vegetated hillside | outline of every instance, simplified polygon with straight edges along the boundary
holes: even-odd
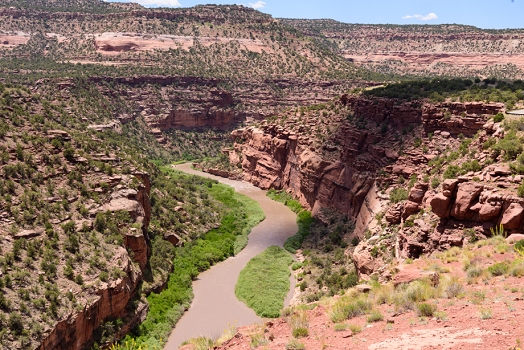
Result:
[[[23,9],[27,9],[45,12],[69,12],[92,13],[107,13],[124,11],[134,9],[142,9],[144,8],[135,3],[112,3],[99,0],[1,0],[0,3],[1,6],[18,8]]]
[[[298,31],[281,23],[267,15],[243,6],[208,6],[176,9],[146,9],[104,14],[77,13],[71,10],[63,12],[40,12],[28,7],[22,9],[5,7],[0,12],[0,22],[2,26],[2,57],[15,60],[1,60],[5,69],[13,69],[12,64],[20,65],[26,62],[27,68],[34,70],[29,62],[49,62],[40,70],[63,75],[76,68],[50,64],[68,62],[94,65],[91,69],[101,74],[129,76],[135,74],[156,74],[190,76],[222,79],[258,81],[290,79],[321,80],[336,80],[373,77],[371,73],[359,69],[343,58],[316,45]],[[63,8],[71,7],[66,3]]]
[[[318,325],[331,318],[330,337],[318,342],[340,348],[354,344],[365,324],[390,319],[384,331],[399,330],[392,336],[400,347],[402,338],[419,339],[407,326],[420,322],[422,331],[438,333],[441,326],[425,318],[437,316],[438,324],[454,318],[449,324],[465,334],[491,317],[510,318],[516,307],[499,308],[491,291],[498,288],[512,291],[501,296],[509,306],[521,299],[511,294],[522,292],[522,256],[510,244],[522,239],[524,219],[523,119],[504,115],[505,103],[521,107],[520,82],[496,85],[494,81],[480,82],[442,79],[417,86],[415,94],[404,90],[408,84],[395,84],[357,94],[343,96],[333,103],[294,109],[252,126],[233,132],[235,147],[229,151],[230,163],[240,165],[243,178],[263,188],[283,189],[313,211],[315,218],[298,254],[303,263],[294,266],[298,273],[297,301],[310,302],[345,292],[359,280],[370,285],[347,291],[349,296],[325,302],[321,306],[299,306],[284,319],[269,323],[262,328],[245,329],[224,346],[233,349],[241,346],[246,338],[253,343],[300,348],[304,334],[320,335]],[[483,306],[478,308],[467,303],[460,308],[449,307],[436,299],[456,299],[465,296]],[[497,342],[511,346],[522,334],[510,331],[503,334],[497,332]],[[381,333],[365,328],[363,336],[374,343],[387,342]],[[495,327],[480,335],[480,342],[489,347]],[[439,93],[435,102],[423,97],[426,90]],[[393,91],[406,93],[401,99],[382,97]],[[446,269],[438,259],[446,263],[463,260],[463,267],[456,264]],[[474,100],[478,96],[482,101],[458,101],[466,96]],[[471,310],[465,320],[463,309]],[[440,345],[431,340],[428,345]],[[506,95],[508,100],[497,100]],[[504,274],[508,279],[497,279]],[[316,311],[304,312],[311,307]]]
[[[148,131],[144,120],[125,120],[118,124],[107,125],[99,123],[112,113],[93,91],[77,86],[75,91],[64,95],[50,94],[52,101],[23,87],[7,84],[0,86],[0,170],[2,177],[0,184],[0,233],[2,237],[0,265],[0,295],[1,345],[7,348],[72,349],[90,346],[95,340],[102,344],[121,338],[133,327],[144,320],[148,312],[147,294],[163,289],[173,268],[175,246],[195,240],[220,225],[221,221],[231,210],[229,205],[213,195],[213,182],[179,174],[160,171],[151,159],[168,161],[172,158]],[[236,247],[230,239],[231,251]]]
[[[145,119],[150,133],[168,150],[186,158],[209,156],[209,151],[193,152],[188,149],[191,141],[181,143],[179,130],[202,129],[212,134],[214,144],[225,145],[220,131],[230,131],[246,120],[261,119],[288,107],[300,105],[307,101],[325,102],[351,88],[375,85],[370,80],[383,80],[384,76],[357,67],[343,58],[311,41],[295,29],[285,25],[267,15],[243,6],[201,6],[179,9],[148,9],[96,1],[69,2],[56,0],[47,10],[37,2],[4,2],[0,9],[0,69],[4,81],[32,85],[42,94],[58,93],[65,96],[83,89],[93,92],[108,103],[104,123],[108,124],[125,115],[126,120]],[[104,13],[101,8],[112,7]]]
[[[361,66],[377,72],[388,74],[399,74],[429,76],[463,76],[496,77],[508,79],[518,79],[524,77],[524,31],[520,29],[492,30],[454,24],[450,25],[383,25],[349,24],[328,20],[282,19],[283,23],[290,25],[305,33],[326,47]]]

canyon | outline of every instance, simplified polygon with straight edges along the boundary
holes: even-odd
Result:
[[[426,164],[435,156],[415,151],[404,151],[404,155],[400,156],[401,144],[389,135],[383,135],[377,130],[386,121],[390,128],[388,134],[407,129],[418,129],[423,134],[456,135],[472,136],[482,129],[488,118],[504,110],[503,104],[467,103],[443,103],[439,104],[399,103],[386,99],[369,99],[344,95],[333,105],[327,108],[330,114],[323,117],[310,113],[307,117],[295,112],[288,112],[282,119],[284,124],[263,121],[259,127],[249,127],[234,131],[231,136],[238,141],[232,150],[226,150],[232,163],[242,166],[242,178],[264,189],[275,188],[290,192],[315,214],[320,208],[331,207],[356,220],[361,212],[367,212],[377,201],[377,187],[387,181],[386,176],[378,174],[380,170],[393,177],[416,175],[422,164]],[[349,112],[332,112],[337,108],[346,108],[369,123],[365,129],[352,125],[339,115]],[[361,235],[369,223],[364,219],[356,235]],[[304,133],[308,130],[315,130],[317,134],[309,136]],[[371,218],[377,212],[372,209],[367,216]],[[444,117],[444,112],[452,114],[448,119]],[[326,133],[327,139],[319,140]]]
[[[261,237],[280,245],[297,230],[293,214],[281,204],[270,204],[262,190],[281,190],[313,213],[315,224],[323,225],[319,239],[298,254],[302,276],[294,291],[300,297],[302,289],[313,288],[317,298],[338,292],[321,285],[305,286],[307,264],[315,259],[303,252],[338,230],[341,239],[322,248],[332,261],[322,266],[327,274],[355,278],[363,283],[398,283],[400,279],[434,278],[422,261],[450,249],[468,247],[476,241],[489,241],[493,235],[506,235],[511,245],[524,237],[522,122],[504,113],[510,108],[522,106],[522,89],[510,82],[524,77],[524,34],[522,30],[486,30],[460,25],[418,26],[354,25],[328,20],[281,20],[240,5],[211,5],[174,9],[148,9],[136,4],[119,4],[93,0],[0,0],[0,172],[0,235],[3,239],[0,263],[0,342],[8,348],[73,349],[107,347],[129,334],[129,340],[151,325],[149,297],[167,290],[174,259],[181,250],[219,225],[227,209],[204,190],[214,183],[168,173],[164,164],[195,159],[195,166],[215,175],[246,181],[235,185],[241,191],[253,190],[276,215],[286,211],[288,222],[283,228],[271,220],[260,225],[279,237],[263,235],[256,228],[246,251],[231,259],[243,262],[262,249]],[[387,97],[377,94],[407,78],[432,77],[443,85],[410,89],[421,81],[408,82]],[[193,330],[201,313],[180,322],[181,328]],[[160,344],[167,339],[154,333],[148,341]],[[226,302],[214,302],[224,314],[233,296]],[[204,283],[194,271],[186,279]],[[288,327],[279,320],[265,328]],[[496,255],[489,263],[503,262],[504,256]],[[467,83],[443,77],[468,77]],[[242,332],[228,344],[241,343]],[[184,339],[174,332],[176,347]],[[259,321],[251,313],[246,322]],[[343,232],[338,220],[351,229]],[[507,276],[516,286],[521,280]],[[180,314],[188,306],[180,301]],[[194,289],[198,299],[203,291]]]

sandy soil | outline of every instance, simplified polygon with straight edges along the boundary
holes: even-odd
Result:
[[[335,325],[329,318],[330,307],[336,298],[322,301],[312,310],[307,311],[309,336],[297,340],[307,349],[367,349],[371,350],[388,349],[422,350],[427,349],[514,349],[519,339],[524,341],[524,327],[522,323],[524,316],[524,277],[513,277],[501,276],[471,284],[463,283],[464,291],[458,298],[434,300],[440,313],[446,316],[424,318],[420,317],[413,311],[398,313],[393,305],[382,305],[377,308],[385,316],[383,321],[368,324],[366,316],[352,318],[344,323],[361,326],[362,331],[354,334],[349,330],[335,331]],[[235,337],[222,345],[219,349],[251,349],[251,339],[264,334],[265,344],[258,347],[262,349],[285,349],[292,338],[290,325],[286,317],[275,320],[268,320],[262,325],[239,328]],[[487,267],[496,261],[512,260],[514,252],[503,254],[493,254],[479,263]],[[443,263],[437,260],[445,268],[449,269],[449,273],[462,278],[466,278],[460,262]],[[417,261],[407,268],[419,269],[435,263],[435,259]],[[485,298],[480,302],[473,297],[475,292],[484,293]],[[489,310],[491,317],[481,317],[481,313]]]

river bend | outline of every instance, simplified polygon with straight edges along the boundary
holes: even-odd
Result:
[[[249,260],[273,245],[283,246],[286,239],[297,233],[296,215],[283,204],[272,200],[266,196],[266,192],[248,183],[219,177],[192,169],[188,163],[174,166],[174,168],[184,172],[217,180],[232,187],[238,192],[257,201],[265,213],[266,219],[251,230],[248,244],[238,255],[211,267],[210,269],[200,274],[193,283],[194,298],[189,310],[185,312],[170,335],[164,350],[176,350],[186,340],[201,336],[209,337],[214,339],[221,335],[230,325],[240,327],[260,322],[261,318],[252,310],[236,298],[234,291],[239,274]],[[295,282],[292,276],[291,287],[284,305],[289,305],[293,293]]]

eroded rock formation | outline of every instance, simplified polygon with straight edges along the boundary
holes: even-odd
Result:
[[[110,263],[114,268],[118,268],[125,273],[123,277],[103,283],[100,287],[91,286],[90,297],[82,310],[72,312],[64,317],[42,340],[38,349],[43,350],[51,349],[66,350],[83,348],[91,343],[94,331],[106,321],[121,318],[125,321],[119,332],[123,336],[136,325],[144,320],[147,314],[148,305],[141,302],[131,307],[130,302],[136,295],[136,290],[143,277],[143,272],[148,260],[149,250],[147,229],[151,218],[151,208],[150,195],[151,187],[149,174],[142,172],[136,172],[133,174],[139,181],[137,189],[125,188],[113,193],[109,202],[92,211],[91,215],[95,216],[97,212],[111,212],[124,211],[128,212],[133,221],[140,224],[141,230],[131,227],[124,237],[124,247],[119,247],[114,254]],[[133,252],[132,257],[128,254],[128,250]],[[135,266],[134,262],[138,262],[139,266]]]

